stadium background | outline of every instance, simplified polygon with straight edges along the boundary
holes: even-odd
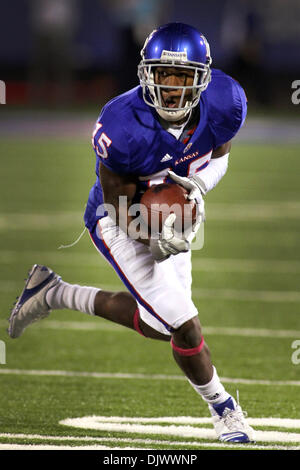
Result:
[[[300,11],[298,0],[266,0],[262,1],[236,0],[200,2],[173,0],[160,1],[156,0],[16,0],[12,2],[4,2],[1,7],[0,28],[0,47],[1,79],[7,82],[9,104],[30,104],[38,102],[52,106],[77,103],[93,105],[137,84],[136,67],[139,60],[139,52],[145,38],[156,25],[171,21],[180,21],[190,23],[201,30],[209,39],[215,67],[220,67],[243,82],[251,101],[274,108],[289,107],[290,83],[299,71],[299,54],[298,50]],[[63,87],[63,93],[51,91],[54,85]],[[49,84],[46,89],[37,89],[40,82]]]
[[[123,287],[111,268],[97,255],[86,234],[75,247],[63,250],[56,249],[75,240],[83,228],[82,216],[89,189],[94,181],[94,157],[90,142],[93,127],[102,106],[111,97],[137,84],[136,68],[143,39],[156,25],[171,21],[187,22],[200,29],[210,42],[214,67],[221,68],[239,81],[245,88],[249,102],[248,118],[232,148],[229,172],[217,188],[207,196],[207,219],[204,250],[193,252],[193,295],[214,361],[229,390],[234,395],[239,388],[242,404],[253,418],[299,419],[299,355],[293,342],[300,340],[299,311],[300,252],[299,248],[300,208],[299,170],[299,105],[292,103],[292,82],[300,80],[299,39],[300,7],[296,0],[239,0],[201,2],[172,0],[161,1],[123,0],[16,0],[2,3],[0,19],[0,79],[6,83],[6,105],[0,105],[0,151],[1,173],[0,202],[0,339],[6,346],[6,364],[0,364],[1,429],[0,448],[18,448],[22,445],[75,446],[88,445],[82,436],[88,436],[94,446],[147,447],[162,449],[221,448],[208,437],[165,434],[160,428],[147,443],[148,431],[96,430],[70,428],[58,423],[67,418],[90,416],[149,417],[207,416],[207,409],[183,378],[172,359],[169,345],[144,340],[134,333],[110,323],[73,312],[56,312],[48,319],[35,325],[18,340],[10,340],[6,334],[7,318],[12,302],[22,287],[23,277],[34,262],[48,264],[70,282],[118,289]],[[261,437],[257,445],[273,448],[300,447],[300,422],[289,424],[294,441],[286,441],[285,436]],[[279,432],[285,429],[280,421],[272,429]],[[267,423],[256,426],[260,430],[267,430]]]

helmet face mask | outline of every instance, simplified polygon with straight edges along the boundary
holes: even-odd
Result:
[[[159,115],[167,121],[176,122],[186,117],[189,113],[199,102],[201,93],[207,88],[211,77],[210,67],[211,61],[209,46],[204,36],[192,27],[179,23],[171,23],[156,30],[147,38],[141,53],[142,59],[138,67],[138,75],[143,92],[144,101],[150,106],[155,108]]]

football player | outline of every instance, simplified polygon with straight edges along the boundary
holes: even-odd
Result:
[[[10,316],[9,335],[13,338],[19,337],[25,328],[33,322],[49,315],[51,310],[67,308],[102,317],[135,330],[146,337],[170,342],[174,358],[193,388],[208,404],[217,436],[221,441],[245,443],[253,440],[253,430],[248,424],[239,403],[226,391],[210,358],[209,348],[203,337],[197,309],[192,301],[191,288],[191,238],[179,237],[174,230],[174,215],[168,216],[159,236],[132,238],[127,230],[134,218],[127,209],[137,202],[147,187],[165,181],[178,183],[188,190],[189,198],[197,201],[198,217],[193,229],[195,235],[204,218],[204,197],[221,179],[227,171],[231,141],[243,124],[247,107],[245,93],[238,83],[220,70],[212,69],[209,44],[204,36],[193,27],[180,23],[169,23],[152,32],[145,42],[138,70],[140,85],[113,99],[104,106],[96,123],[92,139],[96,157],[96,181],[90,192],[84,217],[86,226],[96,248],[112,266],[128,289],[123,292],[109,292],[97,288],[68,284],[49,268],[41,265],[33,265],[25,286]],[[103,202],[115,208],[115,217],[103,209]],[[126,197],[125,211],[119,207],[120,197]]]

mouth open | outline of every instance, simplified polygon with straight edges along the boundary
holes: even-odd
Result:
[[[178,97],[172,96],[168,96],[170,97],[163,98],[163,102],[164,106],[170,109],[177,108],[179,106],[180,98]]]
[[[162,98],[163,106],[170,109],[181,108],[183,108],[188,100],[189,100],[189,96],[185,96],[183,100],[181,100],[181,96],[174,96],[170,95],[168,96],[164,96],[163,97],[164,93],[162,93]]]

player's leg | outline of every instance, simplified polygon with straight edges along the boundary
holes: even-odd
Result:
[[[211,363],[209,350],[204,341],[198,319],[193,319],[185,322],[173,333],[171,343],[175,360],[186,376],[194,389],[207,403],[212,416],[213,423],[218,437],[222,441],[245,443],[254,440],[254,432],[245,419],[245,415],[240,406],[230,394],[226,391],[219,378],[216,369]]]
[[[203,338],[198,316],[187,321],[179,328],[172,333],[172,345],[173,357],[186,376],[192,383],[200,385],[207,384],[212,379],[213,373],[213,366],[211,360],[209,349]]]
[[[170,337],[163,334],[143,323],[139,317],[139,312],[138,305],[134,297],[128,292],[114,292],[104,291],[94,287],[82,286],[75,284],[70,284],[63,281],[60,276],[55,273],[48,267],[39,265],[34,265],[30,271],[23,290],[12,310],[9,320],[8,334],[13,338],[18,338],[29,325],[38,320],[47,317],[52,310],[59,310],[63,309],[76,310],[91,315],[95,315],[109,320],[135,330],[144,336],[155,339],[169,341]]]
[[[181,316],[180,325],[174,319],[176,327],[172,332],[171,344],[175,361],[184,373],[192,387],[202,398],[208,405],[211,413],[214,426],[219,439],[223,441],[240,442],[248,442],[253,439],[253,430],[248,424],[241,408],[235,400],[225,389],[211,360],[209,348],[204,339],[198,315],[190,318],[188,314],[186,317]],[[187,299],[191,300],[191,287],[192,277],[186,274],[192,271],[189,269],[190,257],[188,254],[182,254],[171,258],[173,266],[173,271],[177,273],[180,284],[184,287]]]
[[[133,295],[125,291],[116,292],[102,291],[99,290],[95,298],[95,307],[94,312],[95,315],[135,330],[147,338],[170,341],[170,336],[163,334],[152,328],[141,320],[139,313],[139,309],[136,300]]]
[[[139,316],[139,310],[137,302],[133,295],[129,292],[125,291],[108,291],[93,287],[89,287],[66,283],[61,279],[55,286],[48,290],[46,297],[46,301],[51,310],[70,309],[97,316],[135,330],[144,336],[154,339],[170,340],[170,337],[162,334],[142,322]]]

